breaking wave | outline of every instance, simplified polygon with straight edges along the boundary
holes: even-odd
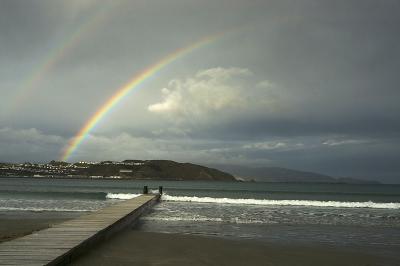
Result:
[[[162,198],[163,201],[186,202],[211,203],[229,204],[248,205],[263,205],[268,206],[272,205],[279,206],[299,206],[322,207],[327,207],[350,208],[366,208],[389,209],[400,209],[400,203],[378,203],[370,201],[366,202],[351,202],[329,201],[300,200],[280,200],[258,199],[244,199],[222,198],[203,197],[189,196],[171,196],[163,193]]]
[[[203,222],[210,222],[208,221],[215,222],[223,222],[223,219],[221,218],[200,217],[195,217],[197,216],[191,217],[182,217],[184,216],[176,217],[153,217],[149,216],[151,217],[142,217],[141,219],[146,221],[187,221],[192,222],[190,221]]]
[[[132,199],[141,195],[142,194],[133,194],[127,193],[129,194],[121,193],[107,193],[106,198],[109,199],[121,199],[123,200]]]
[[[254,219],[244,219],[236,217],[234,217],[230,219],[225,219],[212,217],[192,216],[194,217],[187,216],[189,217],[182,216],[170,217],[146,216],[141,218],[141,220],[146,221],[162,221],[183,222],[215,222],[219,223],[224,222],[224,223],[245,224],[263,224],[267,223],[271,224],[277,222],[269,221],[265,221]]]

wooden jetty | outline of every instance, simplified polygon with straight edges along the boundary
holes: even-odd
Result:
[[[113,205],[92,213],[61,223],[49,228],[11,241],[0,243],[0,265],[33,265],[65,265],[94,245],[110,237],[110,236],[132,224],[144,211],[154,205],[159,199],[159,194],[147,194],[119,203]]]

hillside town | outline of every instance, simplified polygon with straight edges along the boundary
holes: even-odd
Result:
[[[5,177],[90,177],[95,178],[108,177],[112,177],[116,178],[121,176],[111,176],[106,174],[90,175],[91,170],[100,167],[109,167],[118,168],[119,172],[123,176],[132,172],[132,166],[139,166],[144,165],[147,161],[127,160],[121,162],[113,161],[94,162],[82,161],[74,163],[71,163],[53,160],[53,161],[46,163],[33,163],[29,162],[19,163],[0,163],[0,176]]]
[[[112,161],[90,162],[82,161],[74,163],[70,163],[61,161],[52,161],[48,163],[33,163],[29,162],[21,163],[0,163],[0,177],[13,177],[56,178],[102,178],[125,179],[152,179],[175,180],[208,180],[237,181],[232,175],[215,169],[199,165],[188,163],[182,163],[166,160],[126,160],[122,161]]]

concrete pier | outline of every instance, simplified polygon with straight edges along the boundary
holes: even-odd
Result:
[[[146,194],[111,206],[66,222],[58,224],[52,227],[11,241],[0,243],[0,265],[65,265],[71,262],[75,258],[89,249],[94,245],[110,237],[114,234],[130,225],[136,221],[142,213],[155,204],[159,199],[159,195]]]

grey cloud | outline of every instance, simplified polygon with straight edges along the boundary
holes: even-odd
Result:
[[[59,156],[58,151],[66,144],[66,140],[59,136],[55,135],[47,135],[35,128],[23,129],[16,129],[4,127],[5,128],[0,128],[0,161],[13,162],[19,162],[28,161],[37,162],[48,161],[58,157]]]
[[[164,56],[203,37],[225,31],[223,37],[180,58],[142,84],[109,113],[95,129],[90,140],[81,146],[74,158],[89,159],[159,158],[208,162],[219,159],[225,163],[246,164],[272,164],[308,170],[317,170],[329,174],[366,176],[395,181],[400,172],[394,159],[399,156],[400,110],[399,100],[400,36],[399,1],[326,1],[312,0],[290,1],[283,0],[265,1],[208,0],[204,1],[84,1],[42,0],[36,1],[4,0],[0,4],[0,119],[2,151],[0,161],[45,160],[57,158],[63,146],[112,94],[135,75]],[[52,49],[59,47],[103,7],[105,12],[99,18],[50,69],[44,72],[42,81],[27,94],[27,99],[12,110],[6,106],[12,105],[18,90],[24,88],[27,80],[49,56]],[[216,74],[233,68],[249,71],[253,75],[232,75],[212,82]],[[214,98],[191,91],[189,82],[203,85],[202,92],[215,93]],[[174,112],[164,112],[173,95],[181,97]],[[177,89],[178,84],[168,84],[170,80],[180,81],[182,89]],[[196,76],[199,71],[208,69],[208,74]],[[274,143],[285,143],[286,147],[274,147]],[[125,153],[112,147],[127,147]]]
[[[227,78],[221,71],[228,72],[233,70],[218,68],[219,72],[214,69],[204,70],[200,73],[214,72],[225,77],[223,79],[219,78],[205,79],[202,74],[184,80],[176,79],[171,81],[168,87],[162,90],[164,101],[150,105],[148,109],[153,113],[166,114],[172,123],[176,122],[192,129],[190,134],[194,137],[198,136],[206,138],[208,136],[226,138],[239,139],[281,136],[301,136],[337,134],[360,136],[397,136],[400,131],[398,121],[400,112],[377,112],[373,105],[379,105],[382,109],[389,108],[386,101],[357,104],[346,95],[329,99],[324,96],[314,95],[310,92],[304,92],[308,97],[269,81],[255,82],[247,78],[238,80],[233,72]]]

